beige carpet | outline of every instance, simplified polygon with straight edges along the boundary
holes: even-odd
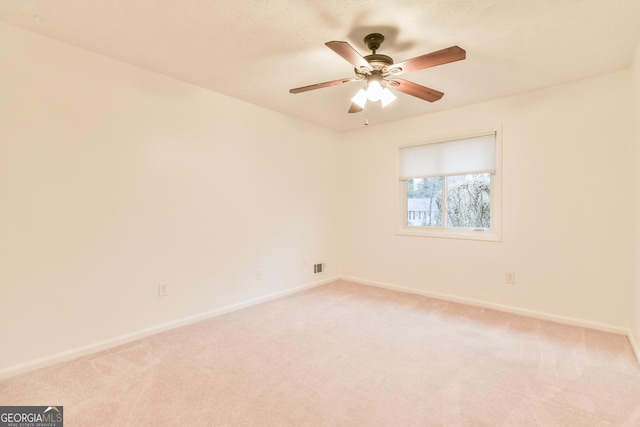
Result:
[[[134,343],[0,382],[0,405],[64,405],[65,426],[543,426],[640,426],[640,372],[626,337],[340,281],[144,339]]]

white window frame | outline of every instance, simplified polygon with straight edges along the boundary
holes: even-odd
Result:
[[[472,132],[410,144],[399,146],[397,152],[397,169],[396,178],[398,182],[398,224],[396,235],[478,240],[489,241],[501,241],[502,181],[502,132],[501,127],[494,127],[485,130]],[[400,149],[410,147],[452,141],[481,136],[495,133],[496,143],[496,172],[491,177],[491,227],[487,229],[478,229],[408,226],[407,221],[407,192],[406,181],[400,180]]]

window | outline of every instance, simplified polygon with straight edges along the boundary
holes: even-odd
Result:
[[[500,146],[497,131],[492,131],[470,137],[402,147],[399,151],[399,172],[401,200],[401,234],[467,238],[486,240],[499,240],[500,210],[500,175],[499,170]]]

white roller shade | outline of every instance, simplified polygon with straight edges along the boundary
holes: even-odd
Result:
[[[400,180],[406,180],[414,178],[419,178],[486,173],[495,173],[496,167],[496,135],[493,133],[488,135],[428,144],[400,148],[399,167]]]

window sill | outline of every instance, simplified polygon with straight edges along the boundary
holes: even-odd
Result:
[[[449,230],[434,228],[432,229],[424,227],[403,227],[396,232],[396,235],[420,237],[446,238],[471,240],[501,242],[499,234],[491,230],[480,230],[476,231],[472,230],[456,229],[447,229]]]

